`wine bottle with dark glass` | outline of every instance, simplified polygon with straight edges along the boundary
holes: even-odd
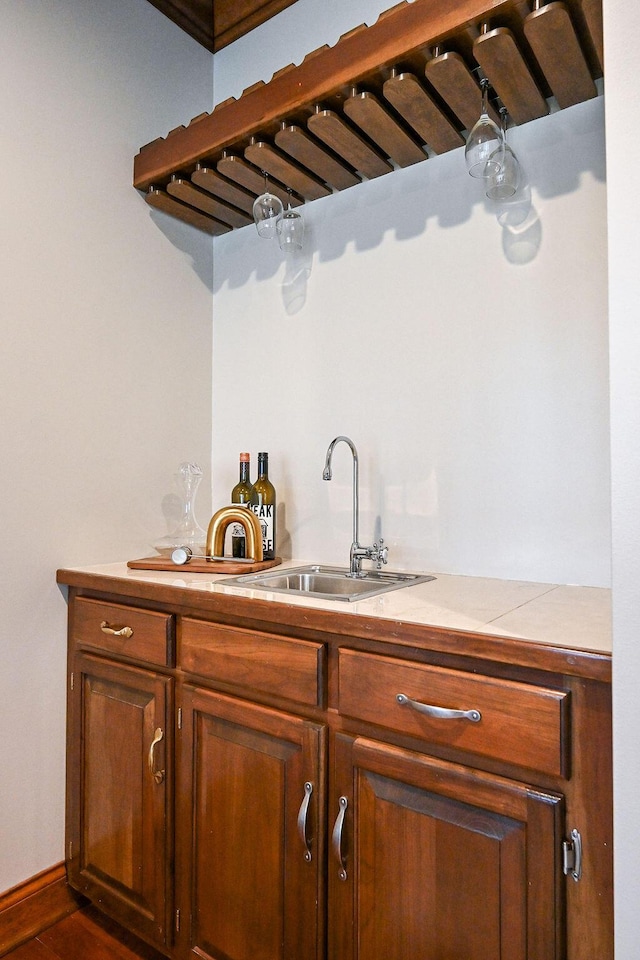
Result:
[[[253,489],[250,479],[250,453],[242,452],[239,457],[239,481],[233,488],[231,494],[231,504],[243,504],[249,507]],[[231,523],[232,547],[232,557],[237,558],[246,558],[246,539],[244,527],[239,523]]]
[[[268,476],[268,453],[261,451],[258,455],[258,475],[253,487],[253,492],[251,496],[251,507],[257,516],[262,529],[263,551],[263,558],[268,561],[276,558],[276,491]]]

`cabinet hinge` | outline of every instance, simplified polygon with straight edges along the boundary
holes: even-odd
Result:
[[[68,859],[70,862],[73,858],[73,842],[71,839],[68,844]]]
[[[176,933],[179,933],[180,929],[180,909],[178,908],[175,912],[175,929]]]
[[[177,724],[178,730],[182,730],[182,707],[178,707],[177,718]]]
[[[575,827],[571,832],[570,839],[563,841],[562,848],[562,853],[563,871],[565,875],[571,875],[574,881],[580,881],[582,874],[582,838],[580,833]]]
[[[73,693],[74,687],[74,674],[75,673],[71,672],[70,677],[70,689]]]

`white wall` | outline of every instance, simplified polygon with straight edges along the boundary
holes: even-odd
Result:
[[[613,534],[614,720],[614,795],[616,960],[634,960],[638,955],[638,911],[640,904],[640,873],[638,869],[638,848],[640,844],[640,755],[637,732],[638,680],[640,673],[640,645],[638,641],[640,586],[640,434],[638,427],[640,404],[640,326],[639,322],[640,282],[640,231],[637,196],[633,186],[637,176],[636,157],[640,148],[640,89],[635,51],[640,43],[636,4],[628,0],[606,0],[604,9],[607,86],[606,134],[607,140],[609,253],[609,308],[611,339],[611,423]]]
[[[341,432],[354,439],[361,457],[361,538],[366,544],[381,532],[390,547],[390,567],[605,586],[610,576],[609,456],[604,137],[602,97],[514,130],[509,138],[528,174],[529,216],[522,226],[501,227],[478,182],[467,176],[461,149],[305,206],[306,260],[298,272],[285,265],[276,243],[263,241],[250,226],[214,241],[213,503],[223,504],[236,477],[239,450],[269,450],[272,476],[281,499],[280,552],[302,559],[346,562],[351,535],[350,461],[346,447],[337,448],[333,483],[322,483],[321,474],[327,444]],[[214,101],[240,95],[245,88],[363,22],[373,23],[387,0],[362,0],[357,4],[302,0],[214,57]]]
[[[57,566],[148,555],[150,541],[167,532],[162,501],[172,490],[172,476],[181,459],[198,459],[208,471],[210,459],[211,240],[151,211],[131,185],[133,158],[140,146],[211,107],[212,58],[144,0],[29,0],[6,0],[0,6],[0,87],[2,94],[0,205],[0,487],[2,498],[0,669],[0,892],[64,858],[65,600],[54,579]]]

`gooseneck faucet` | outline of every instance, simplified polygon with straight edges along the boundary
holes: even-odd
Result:
[[[387,563],[388,548],[383,546],[383,539],[369,547],[362,547],[359,543],[359,494],[358,455],[355,445],[349,437],[341,435],[332,440],[327,451],[323,473],[323,479],[328,481],[332,479],[331,465],[334,448],[341,441],[347,444],[351,451],[353,462],[353,531],[350,552],[350,568],[349,577],[361,577],[366,575],[361,571],[362,558],[374,560],[380,570],[382,563]]]

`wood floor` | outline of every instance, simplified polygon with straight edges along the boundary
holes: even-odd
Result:
[[[164,960],[163,955],[143,943],[103,916],[93,907],[89,906],[77,911],[43,932],[37,937],[6,955],[6,960]]]

